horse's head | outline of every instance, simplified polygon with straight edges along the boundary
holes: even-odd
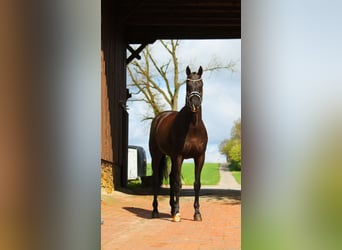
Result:
[[[195,72],[191,72],[189,66],[187,66],[186,71],[187,76],[186,85],[186,105],[190,108],[192,112],[197,112],[201,106],[202,100],[203,83],[201,78],[203,71],[201,65],[199,68],[197,73]]]

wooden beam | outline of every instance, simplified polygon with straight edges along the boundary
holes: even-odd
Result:
[[[135,51],[129,44],[127,47],[127,48],[131,53],[131,54],[126,60],[126,65],[130,63],[130,62],[136,58],[136,59],[140,60],[141,58],[141,56],[139,55],[142,50],[147,46],[147,43],[145,43],[141,44]]]

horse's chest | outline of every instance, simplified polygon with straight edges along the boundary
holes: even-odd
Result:
[[[185,140],[183,149],[195,149],[200,150],[205,148],[205,142],[203,140],[196,138],[190,138],[187,140]]]
[[[205,151],[207,142],[206,141],[204,138],[198,137],[194,137],[188,136],[184,142],[182,150],[182,154],[187,157],[192,157],[196,155],[201,154]]]
[[[167,113],[163,113],[164,115],[159,117],[155,125],[156,129],[156,132],[154,136],[157,145],[162,152],[168,155],[181,155],[185,158],[192,158],[201,155],[205,152],[207,143],[207,133],[204,124],[200,121],[195,124],[189,124],[188,122],[180,121],[180,118],[175,116],[176,113],[172,112]]]

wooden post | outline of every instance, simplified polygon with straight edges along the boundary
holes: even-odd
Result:
[[[102,49],[104,57],[105,83],[104,91],[107,91],[107,100],[105,96],[102,102],[104,108],[103,112],[109,112],[109,124],[110,128],[105,128],[108,124],[103,124],[104,131],[102,132],[105,138],[103,138],[102,146],[104,150],[102,154],[107,154],[105,157],[113,162],[113,172],[115,189],[126,186],[127,182],[128,135],[128,114],[126,110],[127,91],[126,88],[126,45],[124,41],[122,33],[115,29],[104,28],[102,31]],[[108,103],[108,110],[106,107],[106,100]],[[104,117],[103,121],[107,122]],[[111,137],[111,140],[107,137]],[[111,153],[112,157],[109,156]]]

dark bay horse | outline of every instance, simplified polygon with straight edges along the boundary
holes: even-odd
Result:
[[[187,78],[186,83],[186,104],[179,112],[175,111],[166,111],[159,114],[153,119],[150,131],[149,146],[152,162],[154,194],[152,218],[157,218],[159,217],[157,196],[159,192],[162,182],[163,172],[166,166],[165,157],[166,155],[170,156],[172,165],[170,176],[170,199],[171,213],[173,220],[177,222],[181,220],[179,209],[179,200],[181,185],[181,167],[184,159],[193,158],[195,165],[195,179],[194,186],[195,194],[194,207],[195,211],[194,218],[195,221],[201,221],[202,219],[199,209],[199,193],[201,185],[200,181],[200,177],[205,158],[205,154],[208,138],[206,129],[202,119],[202,112],[201,107],[203,91],[203,84],[201,76],[203,71],[200,65],[198,72],[192,72],[188,66],[186,69]]]

